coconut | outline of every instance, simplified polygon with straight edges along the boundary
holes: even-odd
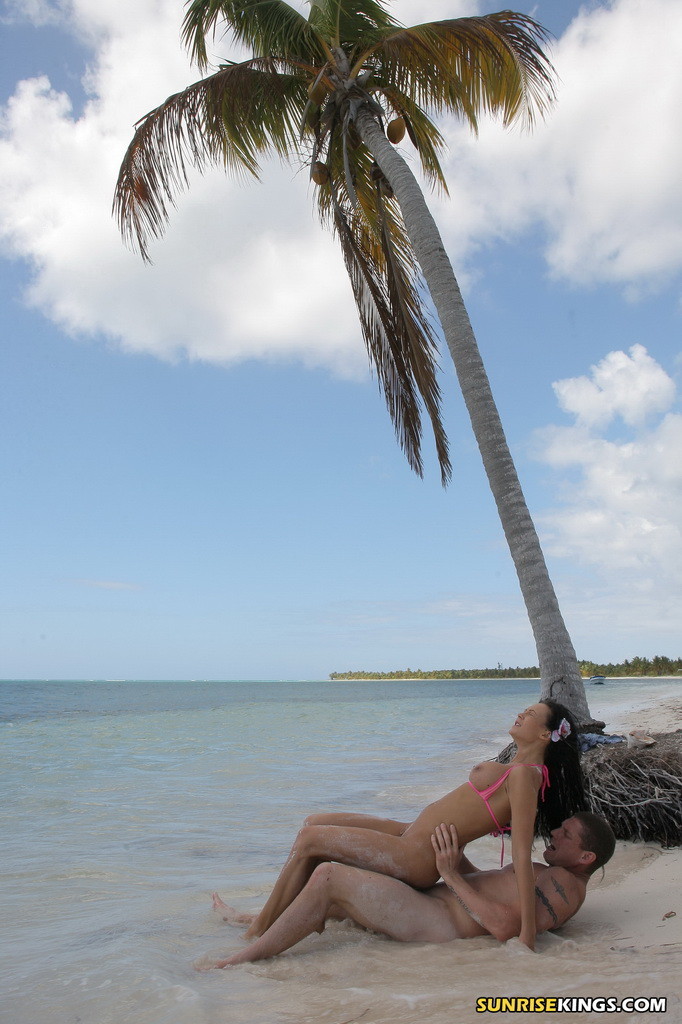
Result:
[[[320,161],[317,161],[313,163],[311,171],[311,176],[314,182],[319,185],[327,184],[330,175],[328,166],[324,163]]]
[[[406,129],[405,119],[401,116],[399,116],[388,123],[386,131],[387,136],[390,142],[394,144],[400,143],[405,135]]]

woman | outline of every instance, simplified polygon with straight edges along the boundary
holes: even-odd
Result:
[[[531,864],[531,848],[535,830],[544,836],[585,805],[575,722],[566,707],[547,699],[520,712],[509,732],[516,745],[516,753],[509,765],[488,761],[473,767],[469,781],[426,807],[411,824],[359,814],[324,814],[307,818],[264,908],[251,923],[245,937],[254,938],[264,933],[304,888],[316,866],[327,860],[384,873],[422,890],[434,886],[439,877],[431,837],[437,826],[446,823],[455,825],[462,846],[489,832],[500,836],[513,823],[512,856],[519,895],[522,922],[520,939],[533,950],[535,937],[534,877]]]

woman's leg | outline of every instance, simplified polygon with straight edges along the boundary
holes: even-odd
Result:
[[[216,962],[213,966],[224,967],[271,957],[291,947],[313,932],[322,932],[327,918],[349,918],[365,928],[382,933],[399,941],[446,942],[459,936],[443,901],[415,890],[399,880],[369,871],[334,863],[324,863],[317,866],[304,889],[268,930],[245,949],[224,960]]]
[[[261,936],[293,901],[307,883],[315,867],[321,862],[331,860],[385,874],[421,888],[426,888],[435,884],[439,876],[435,863],[435,856],[430,842],[425,843],[370,829],[335,825],[308,825],[301,829],[271,894],[263,909],[245,934],[248,939]]]
[[[332,812],[307,815],[303,826],[316,825],[333,825],[366,828],[392,835],[400,836],[411,823],[359,813]]]
[[[331,813],[310,814],[304,821],[304,826],[319,825],[334,825],[366,828],[392,835],[401,836],[410,823],[358,813]],[[230,924],[245,924],[251,926],[256,920],[259,914],[242,912],[225,904],[217,893],[212,893],[213,903],[213,908],[223,920]]]

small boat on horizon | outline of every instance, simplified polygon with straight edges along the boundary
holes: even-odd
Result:
[[[594,683],[592,684],[600,685],[604,684],[606,677],[602,675],[594,675],[590,677],[589,682]]]

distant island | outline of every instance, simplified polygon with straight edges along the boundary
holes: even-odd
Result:
[[[516,667],[504,667],[500,663],[496,668],[473,669],[447,669],[425,670],[409,668],[387,672],[358,671],[338,672],[330,672],[329,680],[456,679],[538,678],[540,674],[538,666]],[[682,674],[682,658],[671,659],[665,656],[654,656],[653,658],[637,657],[619,664],[601,664],[590,661],[579,661],[579,666],[582,676],[586,678],[597,675],[615,677],[650,677],[671,676]]]

